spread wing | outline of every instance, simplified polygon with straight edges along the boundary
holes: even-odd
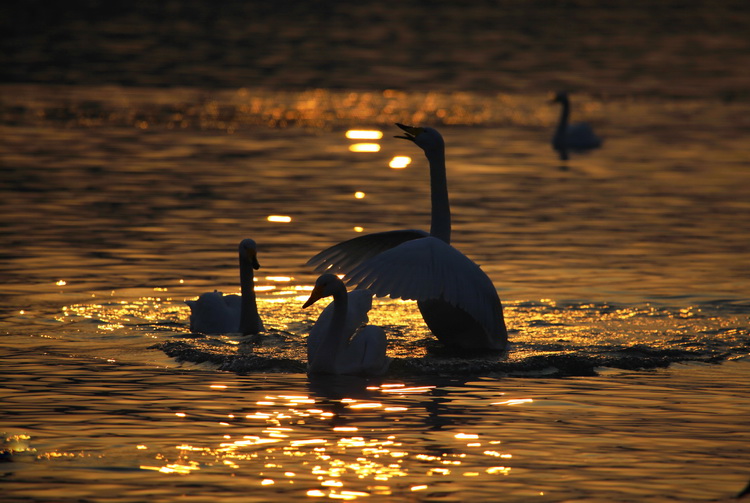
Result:
[[[378,296],[416,300],[442,299],[464,310],[485,328],[488,333],[496,333],[497,328],[502,321],[502,309],[497,292],[491,280],[478,265],[455,248],[439,239],[432,236],[405,242],[398,246],[377,255],[353,268],[345,278],[347,284],[371,290]]]
[[[411,240],[427,237],[429,234],[420,230],[399,230],[363,235],[337,244],[322,251],[310,259],[306,264],[314,267],[315,272],[347,273],[360,264],[384,252]]]

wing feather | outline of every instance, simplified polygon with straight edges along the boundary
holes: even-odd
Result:
[[[316,272],[349,273],[353,268],[385,251],[398,246],[408,241],[425,237],[430,234],[420,230],[399,230],[364,235],[339,243],[324,250],[314,256],[307,262],[307,266],[313,266]]]
[[[416,300],[442,299],[464,310],[481,324],[490,333],[497,333],[496,328],[502,319],[502,309],[497,292],[491,280],[478,265],[455,248],[439,239],[432,237],[427,237],[404,242],[398,246],[385,251],[358,265],[344,278],[345,282],[358,288],[367,288],[379,296]]]

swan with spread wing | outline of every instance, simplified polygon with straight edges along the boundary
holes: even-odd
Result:
[[[427,325],[440,342],[448,346],[470,349],[504,350],[507,345],[507,333],[501,303],[493,283],[480,267],[450,244],[451,234],[451,218],[447,184],[444,140],[437,130],[427,127],[414,127],[397,124],[406,134],[396,137],[411,141],[421,148],[429,161],[432,211],[430,233],[419,230],[403,230],[369,234],[345,241],[324,250],[308,261],[319,272],[326,271],[345,274],[345,282],[373,291],[374,295],[415,300]]]
[[[257,258],[257,246],[255,241],[251,239],[244,239],[239,245],[239,262],[241,295],[226,295],[218,291],[202,293],[197,300],[189,300],[185,302],[191,308],[190,321],[190,331],[208,334],[219,334],[240,332],[244,335],[262,332],[264,327],[258,312],[254,287],[254,275],[253,270],[261,268]]]

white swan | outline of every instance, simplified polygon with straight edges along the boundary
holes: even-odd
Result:
[[[386,372],[390,363],[390,358],[386,356],[386,337],[382,328],[370,325],[362,327],[369,320],[367,315],[372,303],[372,293],[366,290],[356,290],[348,293],[344,284],[338,277],[332,274],[323,274],[317,280],[309,298],[302,307],[307,308],[321,298],[332,296],[334,300],[320,315],[308,338],[308,373],[315,374],[381,375]]]
[[[600,147],[602,143],[602,139],[595,135],[590,125],[583,122],[569,124],[570,108],[570,102],[566,92],[559,92],[552,101],[555,103],[561,103],[562,107],[559,122],[552,140],[552,146],[558,153],[561,160],[568,160],[568,152],[582,152]]]
[[[244,239],[239,245],[239,260],[241,295],[225,295],[217,291],[203,293],[197,300],[189,300],[185,302],[191,308],[190,323],[190,330],[194,332],[212,334],[234,333],[239,332],[243,334],[256,334],[265,330],[262,321],[258,313],[253,281],[253,270],[260,267],[257,258],[257,247],[255,241],[251,239]]]
[[[435,129],[413,127],[397,124],[407,135],[396,137],[412,141],[424,151],[430,166],[432,212],[430,233],[418,230],[408,230],[377,233],[361,236],[335,245],[321,252],[307,262],[318,271],[344,272],[348,283],[372,290],[377,295],[416,300],[425,322],[436,337],[445,345],[471,349],[504,350],[507,344],[507,334],[501,303],[492,281],[474,262],[450,245],[451,229],[450,205],[448,197],[443,137]]]

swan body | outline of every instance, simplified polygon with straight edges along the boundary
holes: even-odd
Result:
[[[590,125],[583,122],[569,124],[570,108],[570,102],[567,93],[559,92],[552,101],[562,105],[560,118],[552,140],[552,146],[558,153],[561,160],[568,160],[568,152],[583,152],[600,147],[602,143],[602,139],[596,135]]]
[[[397,137],[410,140],[423,149],[430,165],[432,217],[430,234],[420,230],[391,231],[365,235],[340,243],[320,252],[307,263],[319,271],[344,272],[347,283],[372,290],[376,295],[415,300],[427,325],[440,342],[448,346],[470,349],[504,350],[507,345],[507,333],[501,303],[494,285],[480,267],[450,244],[451,222],[445,165],[444,144],[442,137],[435,129],[411,127],[397,124],[407,135]]]
[[[257,247],[255,241],[251,239],[244,239],[239,246],[239,256],[241,295],[225,295],[218,291],[202,293],[197,300],[189,300],[185,302],[191,308],[190,323],[190,330],[194,332],[209,334],[235,333],[240,331],[243,335],[260,333],[265,329],[258,313],[253,281],[254,277],[253,270],[260,267],[257,258]]]
[[[302,307],[307,308],[318,300],[331,296],[333,301],[320,315],[308,337],[308,372],[312,374],[342,374],[375,376],[384,374],[388,368],[391,359],[386,356],[386,337],[382,328],[370,325],[362,327],[368,320],[368,313],[372,304],[372,293],[366,290],[358,290],[347,293],[344,283],[334,274],[323,274],[317,280],[309,298]]]

